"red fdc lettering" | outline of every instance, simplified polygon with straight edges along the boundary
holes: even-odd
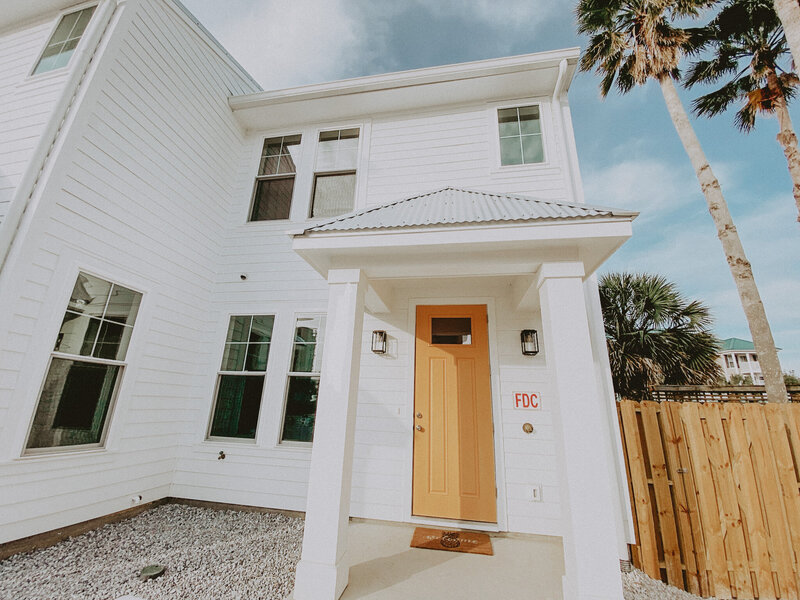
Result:
[[[539,406],[539,401],[538,394],[534,393],[529,394],[525,393],[520,393],[518,392],[514,394],[515,408],[524,408],[537,409]]]

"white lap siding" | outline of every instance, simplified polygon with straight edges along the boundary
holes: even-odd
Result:
[[[566,176],[558,158],[562,143],[550,119],[550,111],[543,108],[542,118],[549,161],[540,165],[500,168],[496,163],[497,114],[495,106],[482,106],[418,114],[377,118],[372,122],[367,193],[367,205],[378,205],[449,186],[503,193],[529,194],[538,198],[568,200]]]
[[[57,15],[53,14],[42,20],[0,33],[0,114],[0,224],[4,220],[16,188],[58,99],[68,74],[66,69],[33,77],[29,76],[52,31]]]
[[[36,210],[36,219],[26,232],[6,279],[13,294],[0,342],[3,368],[0,379],[0,433],[4,455],[0,459],[2,542],[128,508],[133,495],[141,494],[145,502],[169,495],[180,443],[193,434],[197,414],[206,410],[207,393],[202,376],[212,368],[210,332],[215,322],[209,309],[222,245],[220,233],[244,148],[242,135],[227,106],[228,94],[253,91],[256,87],[222,57],[173,4],[128,2],[106,53],[96,62],[91,90],[77,110]],[[73,280],[75,268],[87,269],[145,292],[105,450],[17,459]]]

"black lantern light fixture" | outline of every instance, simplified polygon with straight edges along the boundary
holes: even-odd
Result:
[[[521,331],[521,344],[522,354],[526,356],[533,356],[537,355],[539,351],[538,334],[536,330],[532,329],[526,329]]]
[[[386,331],[380,330],[374,330],[372,333],[372,337],[371,348],[372,352],[378,354],[385,354],[387,350],[387,336]]]

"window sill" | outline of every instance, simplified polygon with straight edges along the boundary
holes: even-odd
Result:
[[[26,453],[11,460],[20,461],[37,460],[45,458],[54,459],[66,459],[78,456],[93,456],[98,455],[113,456],[113,452],[104,447],[81,447],[83,448],[65,449],[60,448],[56,449],[42,449],[37,451]]]
[[[494,175],[508,173],[523,172],[533,170],[543,170],[555,167],[549,162],[542,162],[540,163],[533,163],[517,165],[496,165],[490,170],[490,174]]]
[[[55,79],[67,73],[70,69],[72,60],[68,64],[62,67],[36,74],[30,74],[17,85],[17,88],[24,87],[29,84],[45,82],[50,79]]]
[[[275,447],[275,449],[280,450],[290,450],[295,451],[300,450],[304,450],[310,453],[313,447],[313,442],[287,441],[280,441]]]
[[[255,447],[256,443],[255,439],[245,438],[236,438],[214,437],[209,437],[202,441],[202,445],[219,445],[234,444]]]

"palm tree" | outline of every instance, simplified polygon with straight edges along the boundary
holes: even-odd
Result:
[[[774,7],[782,22],[785,30],[787,39],[793,55],[795,64],[800,64],[800,3],[796,0],[774,0]]]
[[[719,342],[710,331],[711,319],[709,309],[698,301],[687,302],[674,285],[661,276],[646,274],[612,273],[600,277],[599,290],[613,381],[617,393],[628,399],[647,399],[649,387],[655,385],[712,384],[722,376],[722,371],[716,360],[720,347]]]
[[[671,19],[696,17],[701,10],[711,4],[713,0],[579,0],[576,11],[579,32],[592,36],[579,66],[584,71],[595,70],[602,78],[600,89],[604,97],[615,85],[621,93],[626,93],[637,85],[643,85],[652,78],[658,82],[675,128],[694,169],[713,220],[737,289],[756,349],[761,359],[768,399],[773,402],[787,402],[787,395],[774,341],[754,277],[718,182],[710,166],[683,106],[673,80],[679,76],[679,62],[690,36],[685,30],[672,26]]]
[[[741,131],[748,132],[755,126],[755,118],[758,113],[776,114],[779,125],[778,143],[782,146],[793,182],[793,192],[800,222],[800,152],[788,109],[788,101],[795,96],[795,88],[800,81],[795,73],[784,70],[778,63],[790,54],[782,26],[771,0],[729,0],[707,27],[699,30],[696,52],[710,50],[713,54],[711,59],[693,62],[685,82],[690,87],[699,83],[714,83],[730,75],[730,80],[717,90],[702,96],[693,102],[694,113],[704,116],[714,116],[726,110],[733,102],[742,101],[743,105],[736,115],[735,122]]]

